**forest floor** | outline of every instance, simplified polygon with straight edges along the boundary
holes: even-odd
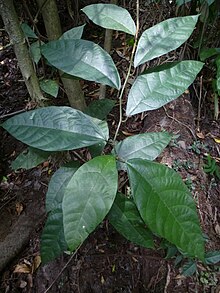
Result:
[[[12,170],[11,163],[25,147],[22,143],[16,140],[5,131],[0,128],[0,173],[2,180],[0,184],[0,210],[1,214],[0,229],[0,292],[44,293],[51,292],[111,293],[116,292],[132,293],[139,292],[220,292],[220,273],[219,266],[198,264],[196,273],[185,277],[181,272],[187,260],[183,260],[178,264],[178,255],[166,259],[167,249],[151,250],[132,244],[117,233],[106,220],[89,237],[73,255],[64,254],[54,261],[46,265],[40,265],[40,236],[46,219],[45,206],[45,197],[49,180],[59,166],[60,162],[53,158],[36,167],[29,170],[21,169],[17,171]],[[192,193],[196,202],[202,228],[207,239],[206,251],[215,251],[220,250],[220,179],[213,175],[205,173],[203,167],[207,160],[208,153],[220,165],[220,127],[219,120],[213,120],[214,110],[213,97],[209,81],[211,76],[207,65],[192,86],[179,98],[160,109],[132,117],[123,123],[120,134],[121,138],[140,133],[166,130],[176,135],[174,139],[157,160],[178,171]],[[9,42],[5,32],[1,29],[0,68],[0,123],[19,111],[27,110],[32,107],[11,46],[6,46]],[[168,4],[158,8],[158,4],[150,4],[146,6],[142,3],[140,19],[142,31],[158,22],[175,15],[173,7]],[[131,48],[127,44],[123,33],[114,33],[112,54],[123,80],[127,67]],[[197,59],[196,50],[191,49],[190,40],[184,46],[156,61],[151,61],[150,66],[172,60],[187,59]],[[99,86],[85,81],[82,85],[88,102],[98,99]],[[117,103],[107,120],[112,134],[114,134],[118,119],[118,107]],[[62,91],[58,98],[50,102],[56,105],[69,105]],[[103,43],[103,34],[89,35],[91,24],[85,36],[99,43]],[[117,93],[108,89],[108,98],[117,100]],[[129,10],[134,14],[134,7],[130,3]],[[73,152],[72,157],[76,156],[78,152]],[[81,150],[80,157],[84,154]],[[126,103],[126,95],[123,101]]]

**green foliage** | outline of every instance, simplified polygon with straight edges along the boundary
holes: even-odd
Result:
[[[40,81],[40,87],[43,91],[52,96],[56,98],[58,94],[59,86],[57,82],[53,80],[47,80],[45,79]]]
[[[115,229],[130,241],[137,244],[147,248],[154,248],[153,236],[150,230],[146,226],[138,211],[138,210],[133,200],[125,197],[125,195],[118,193],[110,211],[108,218]]]
[[[65,189],[63,201],[62,203],[63,215],[64,235],[69,248],[72,251],[76,249],[101,222],[109,211],[114,201],[117,190],[118,177],[115,158],[112,156],[99,156],[82,165],[75,173],[67,185]],[[84,182],[86,177],[86,183]]]
[[[37,149],[30,147],[25,150],[25,151],[18,155],[18,157],[12,162],[11,167],[15,170],[22,168],[25,169],[30,169],[38,165],[46,160],[51,154],[51,152],[47,152]]]
[[[163,70],[141,75],[137,77],[129,93],[126,112],[127,116],[136,114],[141,112],[146,111],[157,109],[180,96],[189,86],[193,81],[198,73],[202,69],[203,63],[196,61],[183,61],[178,63],[174,66],[168,69]]]
[[[46,199],[46,209],[48,213],[48,217],[46,222],[45,227],[41,236],[41,256],[44,263],[54,259],[58,256],[65,250],[68,248],[64,237],[63,220],[62,203],[65,190],[66,186],[69,182],[72,177],[77,170],[79,166],[78,164],[75,164],[70,167],[63,167],[57,170],[52,177],[49,184]]]
[[[3,123],[4,128],[15,137],[30,146],[46,151],[58,151],[76,149],[91,145],[108,140],[108,136],[99,125],[100,122],[107,127],[107,123],[101,121],[96,119],[96,120],[78,110],[73,109],[69,107],[60,107],[50,106],[52,107],[43,108],[31,111],[15,116]]]
[[[182,17],[172,18],[164,21],[144,31],[139,41],[134,61],[134,66],[136,67],[148,61],[161,56],[177,48],[187,40],[191,34],[193,30],[198,19],[198,16],[188,16],[186,17]]]
[[[82,10],[94,23],[104,28],[122,31],[129,34],[134,35],[136,31],[136,27],[134,22],[131,16],[127,10],[123,8],[116,5],[111,4],[107,5],[103,4],[94,4],[84,7]]]
[[[125,139],[117,144],[114,149],[112,153],[116,154],[119,159],[118,165],[118,169],[126,170],[126,166],[125,162],[130,159],[135,158],[139,158],[149,160],[154,160],[163,150],[169,143],[171,139],[170,133],[165,132],[161,132],[157,133],[146,133],[132,136]]]
[[[141,216],[149,228],[155,233],[173,243],[180,249],[187,253],[190,256],[195,256],[203,260],[204,258],[204,241],[199,224],[195,204],[187,188],[178,174],[171,169],[161,164],[140,159],[132,159],[127,162],[128,175],[131,186],[133,197]]]
[[[76,39],[60,39],[58,40],[49,42],[49,43],[42,46],[41,51],[44,56],[50,64],[68,74],[79,77],[84,79],[101,83],[108,85],[117,89],[120,89],[121,85],[120,81],[119,74],[109,54],[96,44],[92,42],[84,40]]]
[[[86,114],[99,119],[101,120],[106,119],[107,116],[114,106],[115,105],[115,101],[107,99],[101,99],[103,100],[98,100],[91,102],[87,108],[86,107],[85,112]]]
[[[207,159],[206,165],[205,163],[203,167],[204,172],[213,176],[216,176],[219,180],[220,178],[220,168],[217,164],[215,159],[213,158],[208,154]]]
[[[114,105],[110,100],[96,102],[88,108],[86,114],[68,107],[49,107],[35,110],[10,118],[1,126],[18,139],[30,146],[45,151],[56,151],[71,150],[88,147],[94,158],[79,167],[74,166],[68,169],[62,168],[53,175],[48,190],[46,204],[48,215],[47,222],[42,235],[41,250],[43,261],[46,262],[53,259],[66,249],[75,250],[102,221],[108,215],[113,226],[129,240],[145,247],[153,247],[153,235],[163,237],[187,255],[204,260],[204,240],[201,231],[194,201],[179,175],[169,168],[158,163],[151,162],[160,154],[170,141],[171,135],[165,132],[157,133],[146,133],[127,138],[120,142],[116,142],[118,129],[113,140],[109,140],[109,130],[106,122],[98,119],[104,119]],[[81,39],[84,25],[66,33],[58,40],[49,42],[41,47],[41,52],[51,65],[74,77],[82,78],[111,86],[120,90],[121,84],[118,72],[111,57],[99,45]],[[137,77],[129,93],[126,114],[133,115],[148,110],[156,109],[175,99],[187,89],[203,66],[203,63],[195,61],[182,61],[155,68]],[[149,29],[143,33],[139,41],[135,55],[134,63],[135,67],[175,49],[188,39],[195,26],[198,16],[169,19]],[[114,5],[104,4],[87,5],[83,10],[92,21],[104,27],[121,30],[134,36],[136,29],[130,14],[124,9]],[[118,169],[127,170],[132,198],[129,199],[119,193],[116,197],[118,187]],[[126,84],[121,89],[119,103],[122,111],[122,104],[121,100]],[[138,42],[135,36],[134,49]],[[105,155],[112,149],[112,155]],[[102,152],[106,154],[100,156]]]

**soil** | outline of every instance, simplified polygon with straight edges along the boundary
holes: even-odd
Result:
[[[44,265],[40,264],[40,237],[46,218],[44,202],[48,183],[53,173],[60,165],[59,160],[53,158],[31,170],[25,170],[13,171],[10,164],[25,147],[22,143],[16,140],[0,127],[1,144],[0,149],[0,207],[1,214],[0,231],[0,269],[1,275],[0,292],[34,292],[38,293],[55,292],[107,293],[120,292],[129,293],[144,292],[220,292],[220,271],[218,266],[205,266],[199,263],[197,274],[185,277],[181,273],[185,260],[177,264],[178,256],[171,258],[165,258],[167,253],[166,249],[151,250],[136,246],[120,236],[106,220],[89,237],[73,255],[64,254],[54,261]],[[206,246],[207,251],[220,250],[220,179],[205,173],[203,167],[207,154],[211,155],[219,165],[220,151],[219,143],[220,133],[219,119],[213,121],[213,100],[206,98],[212,96],[210,86],[201,81],[210,79],[210,71],[205,69],[190,88],[179,98],[160,109],[132,117],[123,123],[120,134],[121,138],[140,133],[166,130],[175,134],[175,138],[157,160],[178,171],[191,191],[196,202],[202,228],[208,240]],[[12,49],[4,31],[0,31],[2,44],[0,52],[0,116],[1,122],[20,111],[24,111],[32,107]],[[158,4],[150,4],[147,8],[144,0],[141,7],[141,29],[143,30],[154,24],[155,20],[160,21],[172,16],[175,8],[165,3],[158,8]],[[124,45],[124,35],[114,33],[113,44],[118,50],[112,50],[113,57],[116,62],[123,80],[128,63],[126,59],[130,52],[130,48]],[[179,49],[171,54],[160,59],[160,63],[171,59],[175,60],[181,56],[194,58],[190,44]],[[84,89],[88,98],[88,102],[98,98],[97,91],[98,87],[85,82]],[[109,127],[114,135],[118,119],[118,109],[117,104],[108,117]],[[66,97],[61,97],[61,92],[59,98],[50,102],[54,104],[63,105],[68,103]],[[109,96],[113,99],[117,99],[115,91],[108,90]],[[100,37],[98,31],[96,41],[103,43],[103,33]],[[127,8],[134,14],[133,4],[129,3]],[[62,10],[63,15],[67,12]],[[119,59],[119,50],[121,54]]]

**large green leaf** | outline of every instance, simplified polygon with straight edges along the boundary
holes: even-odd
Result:
[[[47,151],[58,151],[75,149],[91,145],[108,140],[108,139],[103,132],[103,124],[107,123],[96,119],[96,124],[93,118],[79,111],[69,107],[58,107],[52,106],[35,110],[20,114],[9,119],[1,125],[4,128],[17,139],[33,147]],[[101,126],[98,125],[97,121],[99,121]]]
[[[81,39],[85,25],[85,24],[77,27],[75,27],[65,32],[60,38],[61,39]]]
[[[96,24],[102,27],[109,29],[117,30],[125,32],[132,35],[135,35],[136,29],[135,23],[134,22],[131,16],[127,10],[123,8],[116,5],[110,4],[93,4],[85,7],[82,10],[89,18],[91,20]]]
[[[118,167],[121,169],[126,169],[126,165],[120,161],[121,158],[123,162],[129,160],[127,159],[138,158],[145,159],[150,161],[155,159],[163,150],[168,144],[169,143],[171,139],[171,135],[169,133],[165,132],[156,132],[154,133],[145,133],[132,136],[125,139],[117,144],[114,149],[114,153],[119,157],[119,163]]]
[[[136,79],[129,93],[128,98],[126,113],[128,116],[136,114],[141,112],[146,111],[157,109],[180,96],[190,85],[193,81],[203,66],[203,63],[198,61],[183,61],[177,63],[173,66],[167,69],[159,71],[155,68],[155,72],[150,73],[141,75]]]
[[[62,205],[60,204],[58,208],[58,209],[51,211],[48,216],[45,226],[42,232],[41,239],[41,246],[40,250],[42,262],[46,263],[53,260],[66,250],[67,250],[67,246],[64,235],[63,226],[63,222]]]
[[[48,186],[48,190],[46,196],[46,211],[49,212],[53,210],[56,210],[62,202],[63,201],[64,191],[68,183],[73,175],[77,170],[80,166],[78,162],[71,162],[70,166],[65,166],[58,169],[53,175],[50,181]]]
[[[78,247],[97,226],[104,218],[109,211],[115,198],[117,190],[117,172],[115,158],[112,156],[99,156],[86,163],[79,168],[71,179],[65,191],[63,202],[63,218],[65,238],[69,248],[72,251]]]
[[[117,231],[130,241],[136,244],[143,246],[147,248],[153,248],[154,244],[152,234],[147,228],[140,215],[138,211],[136,206],[132,200],[127,198],[123,195],[118,193],[111,209],[108,215],[110,222],[114,227]]]
[[[55,172],[50,181],[46,198],[46,206],[47,212],[49,212],[47,220],[41,236],[41,256],[43,263],[47,263],[47,262],[52,260],[59,256],[63,251],[67,249],[67,245],[65,240],[63,226],[63,221],[62,202],[66,186],[78,168],[76,164],[75,167],[62,167]]]
[[[119,74],[114,64],[112,59],[108,53],[99,46],[92,42],[79,39],[59,39],[61,40],[52,41],[42,46],[41,51],[50,64],[68,74],[88,80],[108,85],[115,88],[119,89],[121,85]]]
[[[14,170],[16,170],[20,168],[26,169],[30,169],[37,166],[38,165],[46,160],[51,154],[51,152],[47,152],[37,149],[29,147],[29,148],[17,156],[17,158],[13,161],[11,165]]]
[[[204,261],[204,239],[201,231],[194,201],[189,191],[179,175],[171,169],[161,164],[140,159],[132,159],[127,162],[128,175],[134,199],[141,216],[147,225],[153,232],[166,239],[188,254],[190,256],[197,257]]]
[[[134,60],[134,66],[136,67],[148,61],[165,54],[177,48],[187,40],[193,31],[195,26],[198,19],[198,15],[193,16],[189,16],[172,18],[164,21],[144,31],[139,41],[136,52]]]

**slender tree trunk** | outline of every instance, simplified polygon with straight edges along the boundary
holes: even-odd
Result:
[[[44,98],[40,89],[39,83],[33,65],[32,60],[30,56],[28,48],[26,44],[24,35],[21,29],[17,14],[12,0],[0,0],[0,13],[4,23],[5,27],[10,39],[11,44],[13,45],[15,54],[25,83],[29,94],[32,101],[36,102],[39,105],[43,105]]]
[[[106,29],[105,33],[104,48],[109,54],[111,50],[112,42],[113,30],[109,29]],[[106,85],[102,85],[100,86],[99,99],[105,99],[106,93]],[[110,3],[113,4],[117,4],[118,2],[118,0],[111,0]]]
[[[45,3],[45,0],[37,0],[38,5],[41,10],[46,30],[47,34],[49,40],[55,40],[59,38],[62,34],[62,32],[59,15],[58,12],[56,2],[55,0],[47,0]],[[72,107],[83,111],[84,110],[86,106],[83,92],[81,88],[80,84],[78,80],[73,80],[60,77],[62,78],[61,79],[66,93],[70,104]],[[62,72],[60,71],[59,72],[61,77]]]

